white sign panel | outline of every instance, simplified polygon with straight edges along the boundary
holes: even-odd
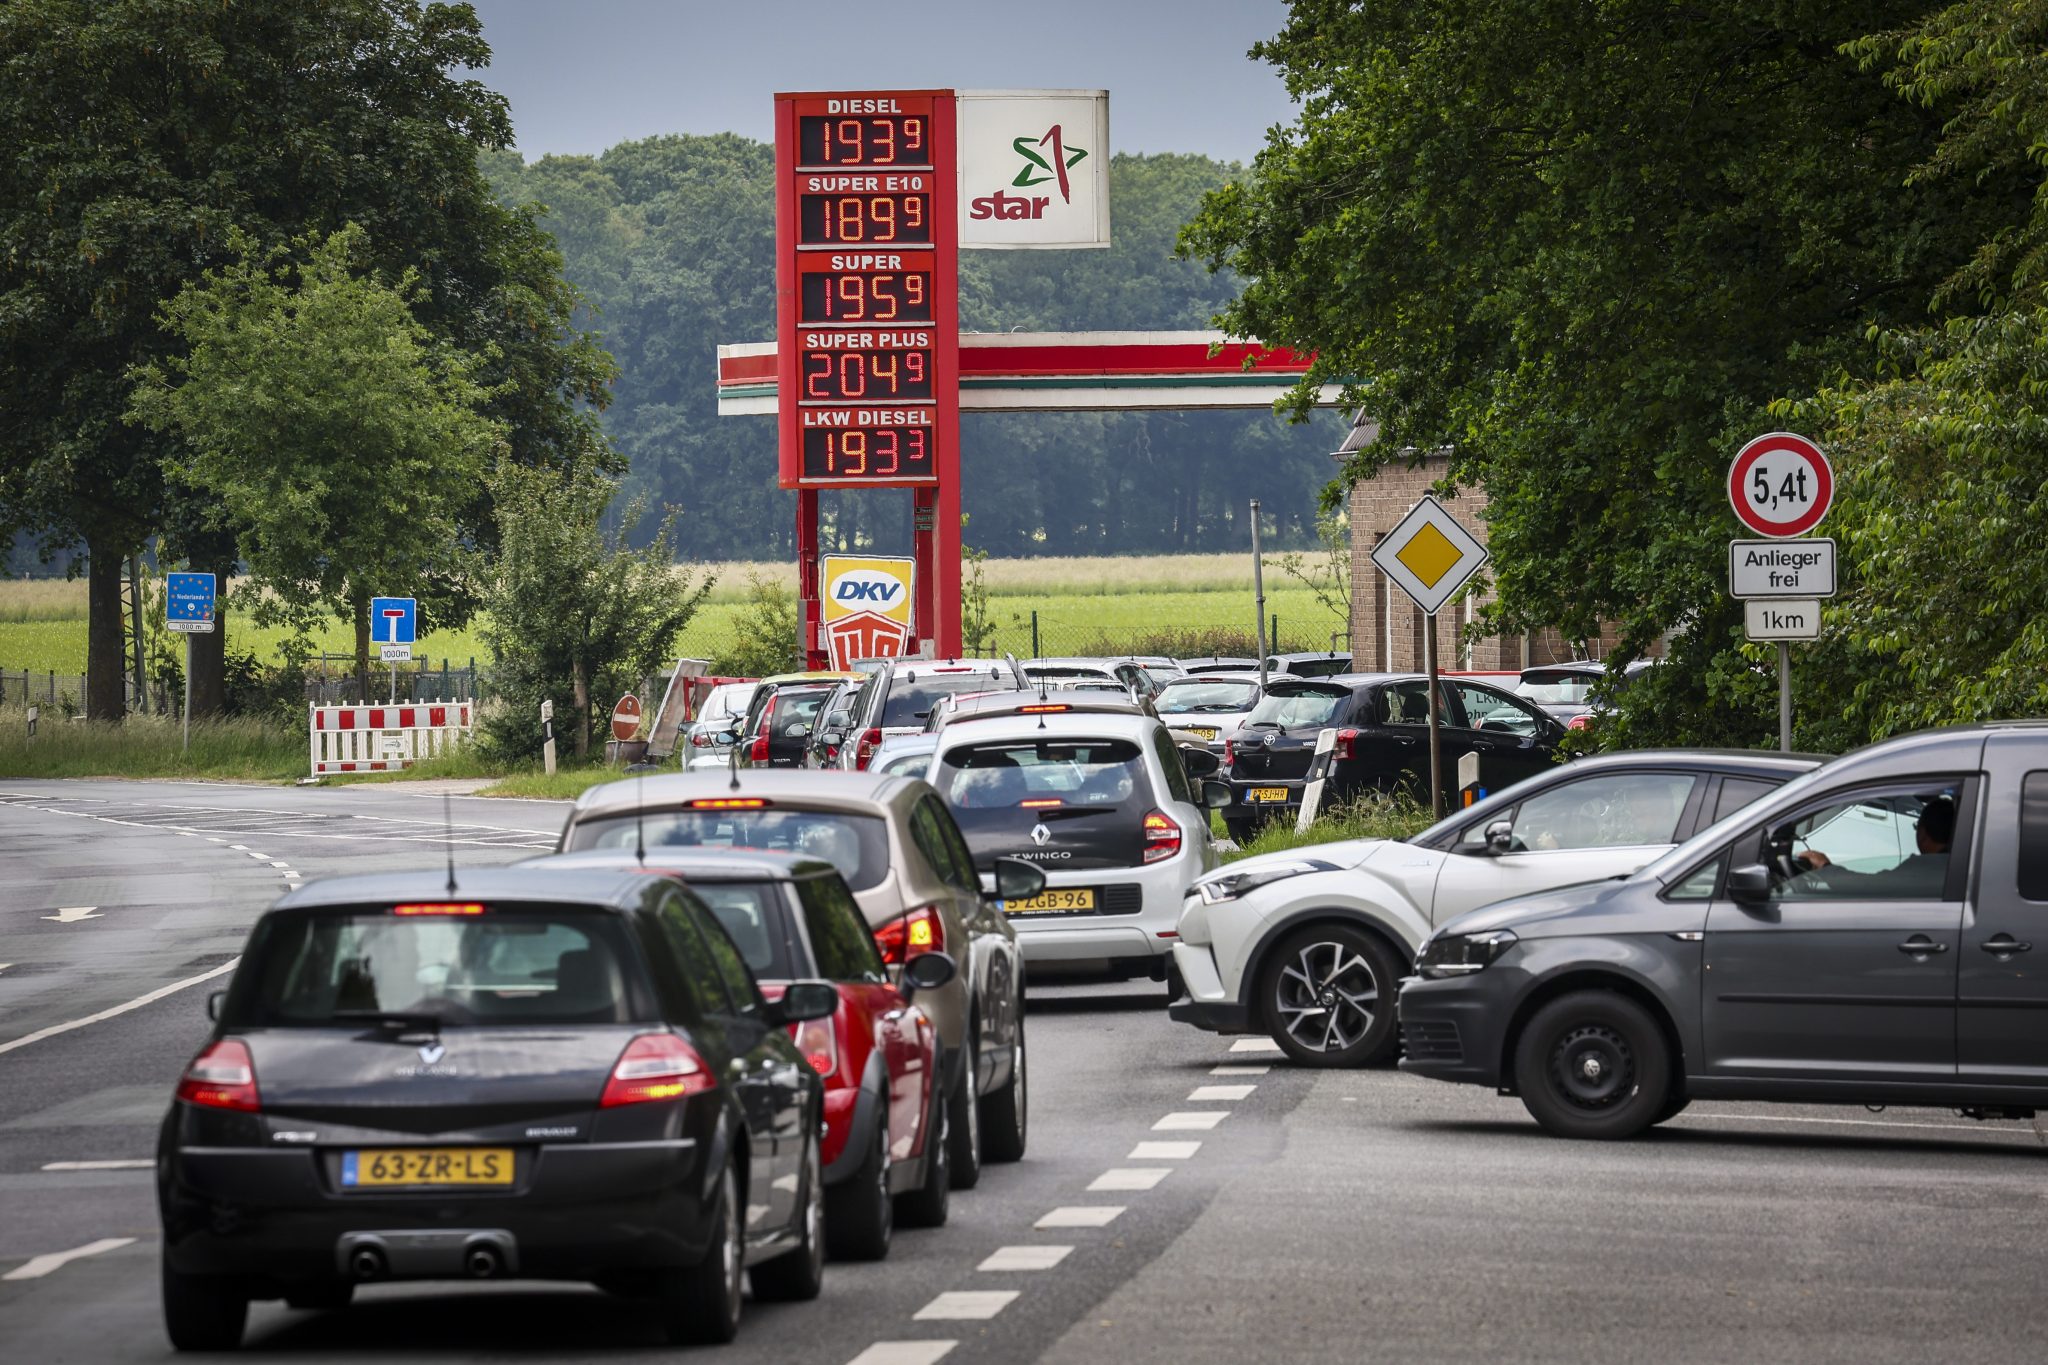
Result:
[[[380,652],[380,661],[388,663],[410,661],[412,657],[412,645],[408,643],[384,643],[379,646]]]
[[[1732,541],[1729,545],[1729,578],[1731,595],[1738,598],[1824,598],[1836,595],[1836,542],[1828,538],[1751,541]]]
[[[957,94],[959,243],[962,249],[1058,249],[1110,246],[1108,91],[1050,90],[1046,91],[964,91]]]
[[[1811,640],[1818,639],[1822,607],[1818,600],[1745,600],[1745,626],[1747,637],[1752,642]]]
[[[1488,559],[1488,550],[1456,521],[1433,495],[1425,495],[1371,552],[1372,561],[1426,613],[1434,615]]]

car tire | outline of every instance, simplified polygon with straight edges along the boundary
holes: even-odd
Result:
[[[949,1219],[951,1182],[949,1107],[941,1090],[935,1086],[930,1113],[927,1117],[926,1151],[924,1176],[920,1186],[897,1197],[895,1211],[896,1220],[905,1227],[929,1228],[944,1226]]]
[[[1025,1153],[1028,1134],[1028,1104],[1026,1054],[1024,1027],[1020,1016],[1010,1075],[1003,1088],[987,1096],[981,1103],[982,1153],[985,1162],[1008,1163],[1021,1160]]]
[[[874,1261],[887,1257],[893,1232],[894,1202],[889,1187],[891,1168],[886,1097],[880,1104],[881,1113],[862,1163],[847,1180],[825,1190],[824,1223],[827,1255],[836,1260]]]
[[[1301,1065],[1330,1068],[1367,1066],[1390,1058],[1399,1045],[1394,1001],[1399,973],[1391,954],[1377,936],[1353,925],[1332,923],[1308,926],[1287,935],[1276,945],[1259,971],[1256,1010],[1268,1034],[1291,1060]]]
[[[978,1088],[978,1024],[970,1020],[963,1048],[962,1063],[950,1102],[948,1139],[951,1170],[951,1188],[955,1190],[971,1190],[978,1184],[981,1172],[979,1097],[976,1092]]]
[[[720,1344],[732,1341],[737,1334],[742,1309],[744,1238],[740,1217],[739,1179],[730,1159],[720,1177],[719,1190],[711,1216],[709,1246],[698,1266],[662,1275],[659,1290],[664,1331],[669,1341],[678,1344]]]
[[[808,1301],[816,1298],[822,1290],[825,1249],[824,1214],[825,1191],[823,1186],[818,1138],[814,1132],[806,1144],[804,1169],[798,1193],[798,1223],[800,1238],[797,1247],[753,1268],[749,1273],[755,1298],[765,1301]]]
[[[1524,1028],[1515,1048],[1514,1077],[1525,1107],[1545,1131],[1564,1137],[1610,1140],[1634,1136],[1658,1121],[1670,1094],[1669,1051],[1656,1021],[1641,1005],[1616,992],[1595,990],[1568,994],[1542,1006]]]
[[[175,1351],[186,1352],[235,1350],[240,1346],[245,1329],[249,1300],[239,1281],[225,1277],[184,1274],[173,1269],[166,1259],[161,1266],[161,1296],[166,1332]]]
[[[1691,1096],[1676,1094],[1668,1097],[1653,1120],[1652,1125],[1662,1124],[1683,1112],[1691,1102]]]
[[[288,1307],[302,1311],[341,1311],[351,1304],[355,1286],[353,1282],[340,1279],[296,1285],[285,1293],[284,1300]]]

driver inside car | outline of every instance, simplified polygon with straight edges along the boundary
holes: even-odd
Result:
[[[1924,804],[1915,826],[1916,851],[1889,868],[1863,873],[1838,866],[1820,849],[1809,848],[1792,855],[1792,861],[1801,868],[1788,885],[1806,893],[1897,898],[1940,898],[1946,883],[1950,850],[1958,814],[1953,799],[1945,795],[1931,798]]]

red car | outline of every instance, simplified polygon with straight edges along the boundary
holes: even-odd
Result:
[[[937,1227],[947,1220],[951,1172],[947,1152],[947,1108],[938,1085],[938,1044],[933,1022],[914,1004],[915,991],[943,986],[958,969],[942,951],[914,955],[904,966],[901,985],[892,985],[879,950],[846,883],[832,865],[814,857],[748,849],[691,849],[685,858],[666,847],[644,865],[648,872],[676,876],[705,902],[740,950],[766,997],[776,1000],[790,980],[816,978],[835,983],[841,1004],[832,1017],[789,1026],[800,1050],[824,1080],[825,1235],[828,1251],[839,1259],[880,1259],[888,1252],[894,1224]],[[611,850],[534,860],[549,867],[634,865],[634,856]]]

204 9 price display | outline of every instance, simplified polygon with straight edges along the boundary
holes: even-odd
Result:
[[[855,273],[849,272],[810,272],[801,276],[801,317],[805,323],[933,321],[930,272]]]
[[[799,244],[808,246],[847,245],[879,246],[900,245],[924,246],[932,244],[931,195],[927,192],[844,192],[800,195],[799,200]]]
[[[803,476],[806,480],[903,479],[929,479],[935,477],[929,428],[914,426],[887,426],[863,428],[810,428],[803,431]]]
[[[799,162],[805,166],[835,167],[858,166],[923,166],[931,164],[928,117],[920,115],[887,116],[804,116],[799,119]]]
[[[847,350],[826,352],[808,351],[802,354],[801,397],[803,401],[880,401],[933,398],[931,352],[927,350]]]

